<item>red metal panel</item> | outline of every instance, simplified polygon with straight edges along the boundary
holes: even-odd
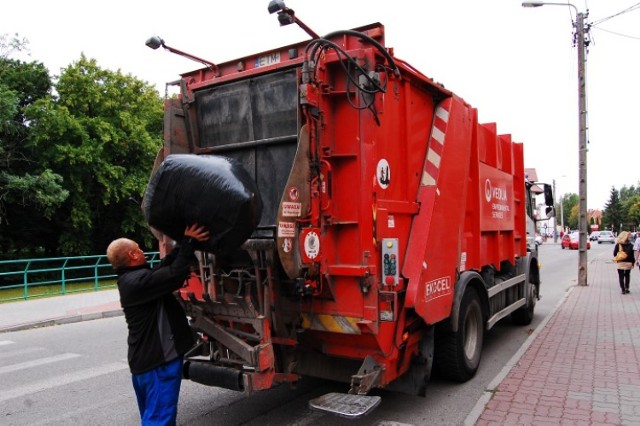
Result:
[[[527,251],[526,230],[526,223],[527,219],[526,212],[526,194],[524,164],[524,146],[520,143],[512,143],[513,160],[514,192],[514,220],[515,224],[514,231],[514,238],[516,255],[521,257],[525,256]]]
[[[447,317],[450,313],[457,266],[460,260],[462,235],[466,204],[466,195],[469,185],[467,177],[469,172],[475,111],[455,96],[445,99],[436,109],[435,114],[437,118],[434,122],[417,200],[421,203],[420,212],[414,218],[409,237],[409,244],[402,274],[409,280],[407,291],[406,305],[414,308],[430,324]]]
[[[514,226],[514,209],[513,198],[514,194],[513,189],[513,175],[481,163],[480,166],[480,181],[479,189],[481,193],[480,197],[480,205],[481,231],[512,231]]]

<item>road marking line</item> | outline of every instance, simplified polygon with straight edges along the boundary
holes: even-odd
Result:
[[[128,364],[118,362],[108,364],[98,367],[93,367],[89,369],[77,371],[63,376],[55,377],[41,381],[7,390],[3,389],[0,393],[0,402],[28,395],[32,395],[39,392],[81,381],[112,373],[119,371],[128,369]]]
[[[0,367],[0,374],[11,372],[33,367],[52,363],[80,357],[82,355],[71,353],[66,353],[51,357],[38,359],[31,361]]]
[[[0,353],[0,360],[13,357],[16,358],[31,353],[40,352],[44,350],[44,348],[38,347],[30,347],[26,348],[22,348],[9,351]]]
[[[13,344],[16,342],[10,341],[0,341],[0,346],[11,345],[9,344]]]

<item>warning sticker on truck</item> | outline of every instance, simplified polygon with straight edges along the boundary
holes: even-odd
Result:
[[[282,216],[287,217],[300,217],[301,215],[301,203],[299,202],[283,202],[282,205]]]
[[[278,237],[289,238],[295,237],[295,223],[293,222],[279,222],[278,225]]]
[[[376,169],[376,175],[379,186],[383,189],[386,189],[389,185],[391,181],[391,175],[389,163],[385,158],[379,160]]]
[[[296,186],[291,186],[288,191],[288,195],[291,201],[297,201],[300,195],[299,191]]]
[[[289,253],[291,250],[293,245],[292,240],[291,238],[284,238],[283,242],[282,243],[282,248],[285,253]]]
[[[313,260],[318,256],[320,248],[320,243],[319,236],[315,232],[311,231],[312,232],[307,233],[304,240],[304,246],[305,254],[309,259]]]

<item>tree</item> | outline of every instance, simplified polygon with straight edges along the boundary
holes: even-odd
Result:
[[[102,252],[114,236],[127,235],[150,247],[151,239],[142,216],[139,203],[143,195],[156,154],[162,144],[162,102],[156,90],[150,85],[131,76],[99,68],[96,61],[82,55],[79,60],[63,70],[56,85],[58,99],[49,98],[41,99],[28,109],[28,117],[31,121],[31,140],[42,153],[44,163],[64,179],[64,187],[69,193],[69,197],[54,217],[53,225],[58,231],[59,254],[72,255]]]
[[[620,201],[619,192],[613,186],[611,189],[609,201],[605,205],[605,209],[603,213],[603,223],[604,229],[610,229],[617,232],[619,231],[623,223],[625,214],[624,213],[622,204]]]
[[[572,229],[578,229],[579,217],[579,199],[578,194],[572,193],[570,194],[566,194],[563,200],[564,204],[565,220],[565,225]]]
[[[629,203],[628,214],[627,216],[629,221],[635,225],[635,230],[640,230],[640,196],[633,201]]]
[[[19,34],[17,32],[11,36],[8,34],[0,34],[0,58],[7,59],[15,52],[28,51],[28,47],[29,41],[25,38],[20,38]]]
[[[16,37],[9,39],[4,34],[0,39],[0,252],[3,258],[10,258],[19,255],[33,255],[41,250],[33,241],[44,242],[51,234],[51,230],[44,225],[69,194],[62,187],[62,177],[43,165],[39,153],[28,141],[30,130],[28,121],[25,116],[25,110],[36,101],[49,97],[52,85],[48,72],[42,63],[34,62],[28,63],[8,58],[10,53],[25,48],[27,42]]]
[[[578,195],[573,193],[570,193],[562,195],[556,206],[556,217],[558,220],[563,219],[564,227],[570,229],[577,229],[578,223],[578,217],[576,212],[574,215],[574,207],[578,205]]]
[[[622,228],[624,230],[635,230],[640,222],[630,214],[632,207],[640,201],[640,185],[636,189],[632,184],[630,187],[624,186],[619,190],[620,198],[620,202],[622,206],[623,213]]]

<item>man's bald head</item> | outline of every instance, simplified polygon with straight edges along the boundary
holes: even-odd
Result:
[[[138,247],[137,243],[132,240],[125,238],[120,238],[111,242],[108,247],[106,252],[108,260],[116,270],[122,268],[130,266],[131,260],[129,253]]]

